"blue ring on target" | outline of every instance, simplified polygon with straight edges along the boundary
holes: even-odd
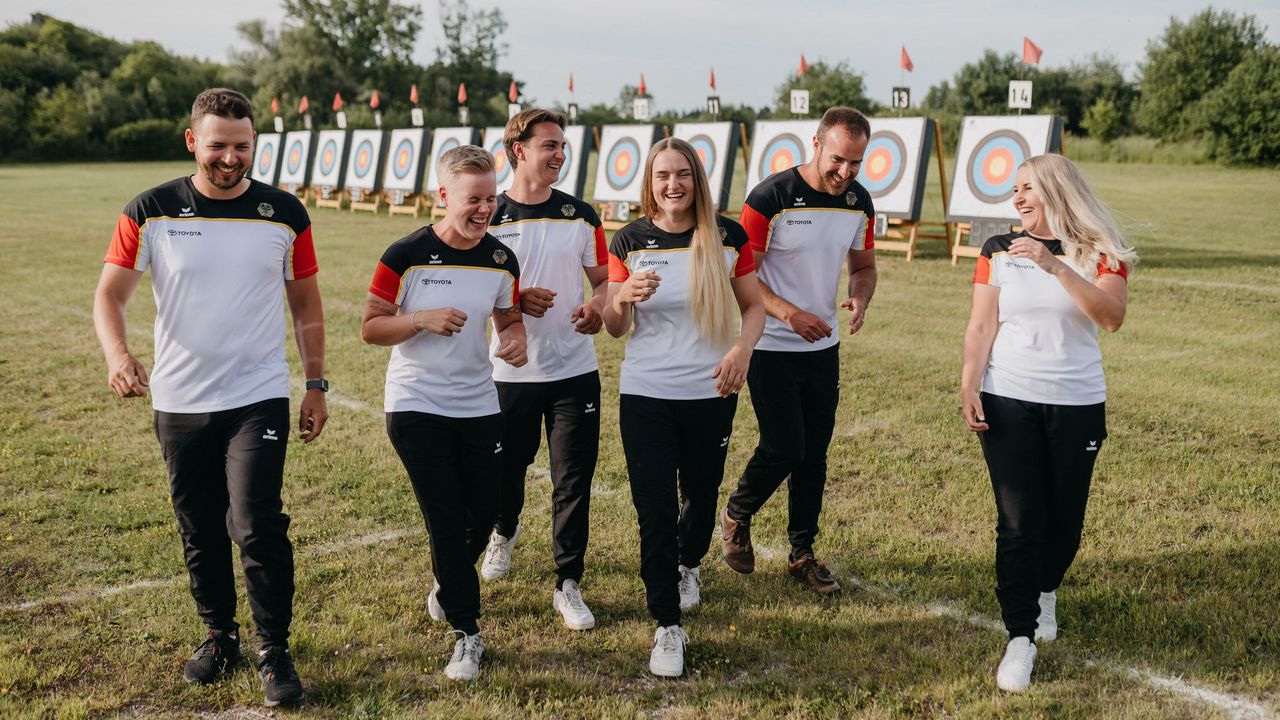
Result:
[[[415,154],[415,148],[411,139],[405,138],[398,144],[392,156],[392,171],[396,178],[403,179],[409,176],[413,168],[413,158]],[[405,160],[401,162],[402,156]]]
[[[259,155],[259,165],[258,170],[259,174],[264,175],[270,172],[274,148],[273,143],[266,143],[263,146]]]
[[[905,144],[896,133],[889,131],[879,131],[872,134],[867,146],[857,180],[875,198],[883,196],[894,190],[905,175],[906,149]]]
[[[563,148],[564,159],[556,184],[563,182],[567,178],[572,161],[572,147],[570,144],[566,143]]]
[[[616,141],[610,150],[606,159],[606,180],[614,190],[623,190],[634,181],[640,169],[640,151],[638,142],[630,137],[623,137]]]
[[[511,173],[511,166],[505,152],[505,144],[500,140],[492,145],[489,149],[489,151],[494,160],[495,174],[496,179],[499,184],[503,183]]]
[[[354,156],[355,160],[354,167],[354,173],[357,178],[362,178],[368,175],[373,165],[373,148],[371,140],[365,139],[360,142],[356,149]]]
[[[987,135],[978,142],[970,156],[965,175],[970,189],[978,200],[987,203],[1001,203],[1013,197],[1017,169],[1031,154],[1025,139],[1018,133],[1011,130],[997,130]]]
[[[767,178],[776,172],[804,163],[805,154],[803,141],[797,136],[791,133],[782,133],[771,139],[765,147],[761,157],[758,170],[760,180]],[[783,161],[784,167],[772,168],[779,160]]]
[[[323,175],[329,175],[335,168],[338,153],[336,141],[330,137],[325,143],[320,152],[320,170]]]
[[[290,145],[289,151],[286,156],[287,160],[286,167],[290,174],[296,174],[300,169],[302,162],[302,141],[296,138]]]
[[[706,177],[711,177],[717,165],[718,157],[716,145],[712,139],[706,134],[699,134],[688,140],[689,143],[700,156],[703,161],[703,167]]]

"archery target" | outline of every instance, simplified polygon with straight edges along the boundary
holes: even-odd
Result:
[[[593,201],[622,201],[636,203],[640,202],[642,176],[645,160],[658,133],[656,124],[602,126],[601,143]]]
[[[560,178],[552,187],[579,198],[583,192],[587,169],[585,159],[589,154],[592,135],[585,126],[573,125],[565,128],[564,132],[566,144],[564,149],[565,159],[561,169]]]
[[[759,121],[755,124],[752,144],[751,161],[748,168],[746,191],[750,192],[752,188],[771,175],[809,161],[813,153],[813,141],[819,120],[802,121]]]
[[[280,186],[307,186],[311,169],[311,153],[316,135],[310,131],[292,131],[284,135],[282,146],[284,147],[282,165],[277,183]]]
[[[346,169],[345,186],[349,189],[358,189],[370,192],[375,192],[381,189],[384,152],[387,142],[387,133],[380,130],[357,130],[352,132],[350,143],[351,148]]]
[[[514,169],[510,164],[506,155],[503,139],[505,132],[505,127],[499,126],[485,128],[484,135],[485,147],[493,158],[498,191],[502,192],[510,188],[514,179]]]
[[[1018,223],[1018,217],[1010,201],[1017,169],[1026,159],[1048,152],[1056,152],[1059,148],[1061,120],[1054,116],[998,116],[966,117],[963,122],[956,161],[956,173],[952,183],[948,220],[982,221],[994,220]]]
[[[279,167],[280,154],[279,150],[281,134],[277,133],[265,133],[258,136],[257,144],[251,174],[252,179],[269,184],[274,185]]]
[[[340,130],[321,130],[318,135],[312,166],[310,184],[315,187],[344,188],[346,161],[350,135],[350,131]]]
[[[415,194],[421,192],[422,174],[425,157],[424,150],[426,146],[427,130],[420,128],[405,128],[391,130],[388,145],[389,151],[383,176],[383,188],[409,194]]]
[[[871,118],[871,133],[857,180],[871,195],[877,215],[902,218],[914,221],[919,220],[933,138],[933,123],[926,118]]]
[[[462,127],[458,128],[439,128],[434,131],[433,144],[427,182],[425,192],[435,192],[440,187],[439,161],[441,156],[446,152],[454,148],[464,145],[480,145],[479,131],[473,128]]]
[[[736,123],[726,122],[717,123],[679,123],[675,125],[671,136],[689,141],[703,163],[703,168],[707,176],[711,191],[713,203],[722,211],[727,208],[729,190],[738,143],[738,131]]]

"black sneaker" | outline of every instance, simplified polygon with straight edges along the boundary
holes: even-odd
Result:
[[[303,688],[287,649],[275,648],[260,653],[258,671],[264,687],[264,703],[268,708],[283,704],[291,704],[299,702],[303,696]]]
[[[206,639],[185,664],[183,670],[183,678],[188,682],[198,684],[209,684],[217,681],[224,674],[229,672],[240,659],[241,655],[238,635],[210,629]]]

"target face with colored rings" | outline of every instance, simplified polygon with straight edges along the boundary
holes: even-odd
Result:
[[[402,139],[398,144],[393,154],[392,159],[393,163],[392,170],[396,178],[402,179],[409,176],[413,168],[413,160],[416,153],[413,142],[409,139]]]
[[[979,141],[970,157],[965,174],[970,189],[978,200],[988,203],[1002,203],[1013,196],[1016,170],[1030,155],[1030,150],[1024,138],[1018,133],[1008,130],[999,130],[989,134]]]
[[[789,133],[782,133],[770,140],[762,153],[759,169],[759,175],[761,179],[766,178],[777,172],[785,170],[804,163],[804,142],[796,135]]]
[[[448,138],[437,148],[435,158],[436,156],[437,162],[441,156],[450,150],[460,146],[460,143],[455,138]]]
[[[874,198],[883,196],[894,190],[905,175],[906,149],[905,144],[896,133],[889,131],[880,131],[872,134],[865,152],[858,180]]]
[[[505,146],[502,141],[498,141],[488,149],[493,159],[496,179],[499,184],[503,183],[511,173],[511,168],[505,152]]]
[[[606,159],[606,178],[610,186],[616,190],[622,190],[628,187],[634,180],[640,170],[640,150],[638,142],[630,137],[623,137],[618,140],[610,150]]]
[[[705,174],[709,178],[713,173],[718,158],[715,144],[710,137],[704,134],[700,134],[695,136],[688,141],[695,151],[702,163]]]
[[[325,143],[321,151],[320,162],[320,167],[321,173],[327,176],[333,172],[335,168],[337,157],[337,145],[335,140],[329,139]]]
[[[295,140],[290,145],[287,155],[286,168],[290,174],[295,174],[300,170],[302,162],[302,140]]]
[[[273,151],[274,149],[272,145],[268,144],[262,147],[259,158],[258,174],[265,175],[269,174],[272,168]]]
[[[563,151],[565,158],[562,164],[559,175],[556,182],[558,184],[564,181],[568,174],[573,161],[573,152],[571,144],[566,143],[563,148]]]
[[[355,156],[354,173],[357,178],[362,178],[368,175],[373,165],[373,149],[372,142],[366,139],[362,141],[356,150]]]

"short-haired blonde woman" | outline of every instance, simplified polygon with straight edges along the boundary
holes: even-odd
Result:
[[[649,671],[660,676],[681,676],[687,634],[680,627],[681,611],[699,603],[700,564],[709,547],[739,389],[745,381],[753,348],[763,331],[764,311],[745,231],[737,223],[716,215],[701,161],[689,143],[671,137],[655,144],[647,159],[642,182],[641,218],[617,231],[610,246],[609,291],[604,313],[605,328],[618,338],[635,328],[626,344],[620,379],[620,428],[640,533],[641,570],[650,613],[658,624]],[[741,315],[741,330],[735,341],[734,301]]]
[[[393,347],[387,371],[384,400],[388,434],[407,471],[428,530],[435,584],[427,601],[432,618],[449,621],[458,639],[444,674],[453,679],[470,680],[477,675],[484,645],[477,622],[481,610],[476,563],[483,551],[497,511],[496,497],[501,467],[501,417],[488,356],[485,319],[492,315],[499,340],[498,358],[516,367],[526,363],[526,340],[519,307],[519,272],[515,254],[487,232],[496,204],[496,183],[491,156],[481,148],[463,145],[441,156],[442,182],[439,192],[447,213],[441,221],[419,229],[388,247],[377,266],[365,305],[361,334],[365,342]]]
[[[996,674],[999,688],[1016,692],[1028,688],[1036,654],[1035,640],[1049,641],[1057,637],[1056,592],[1078,549],[1094,463],[1105,438],[1105,384],[1096,329],[1118,330],[1125,318],[1128,273],[1138,258],[1075,166],[1061,155],[1044,155],[1028,159],[1017,171],[1013,204],[1021,220],[1022,232],[993,237],[984,244],[974,276],[972,309],[964,341],[962,381],[962,416],[968,428],[977,432],[990,474],[997,506],[996,592],[1010,640]]]

